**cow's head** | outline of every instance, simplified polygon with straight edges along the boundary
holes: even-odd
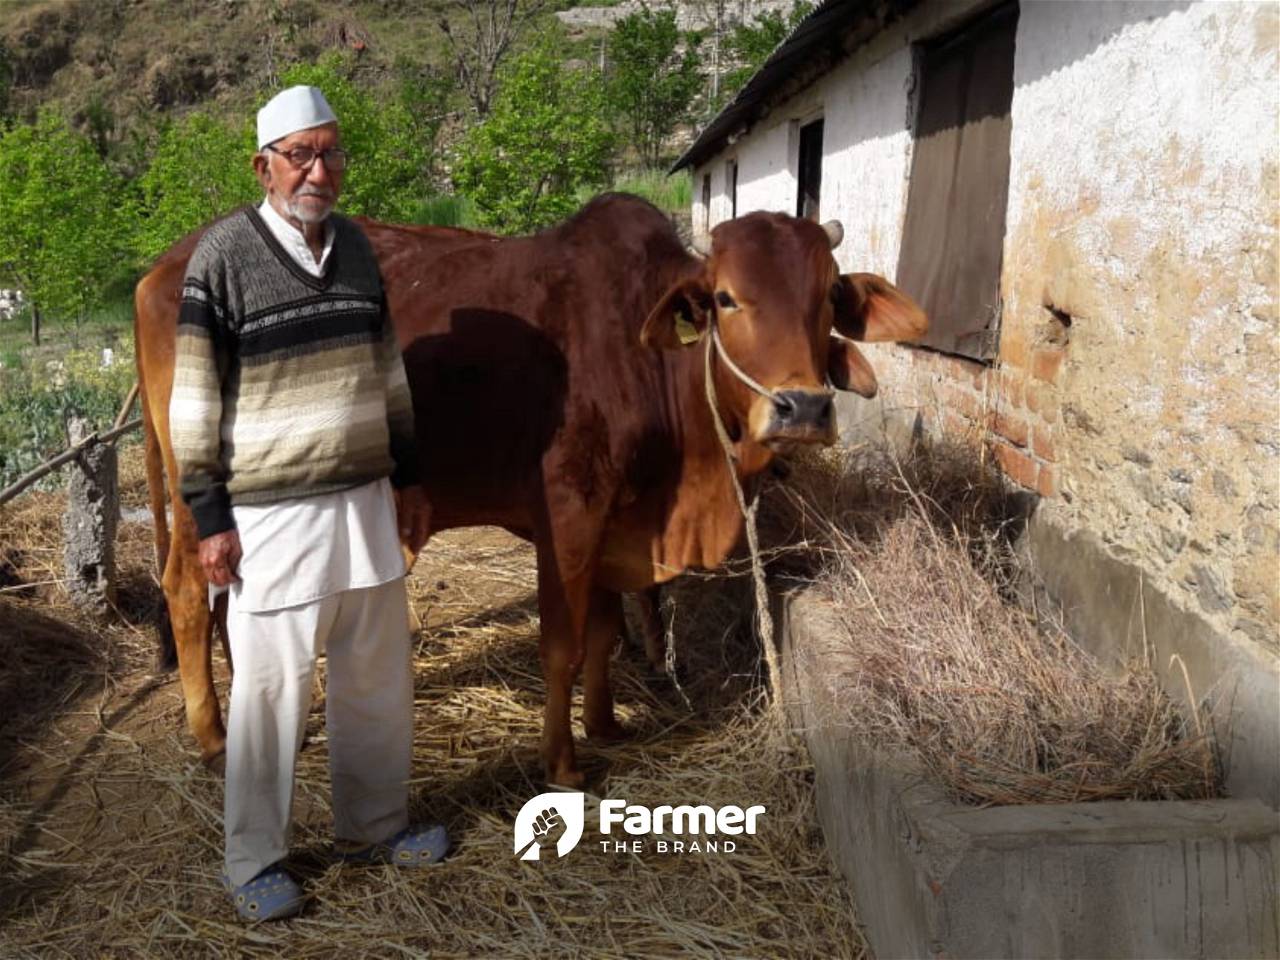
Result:
[[[830,385],[871,398],[878,390],[874,371],[853,341],[915,341],[927,332],[927,317],[916,303],[879,275],[860,273],[841,275],[831,252],[843,237],[839,223],[823,225],[781,214],[755,213],[716,226],[700,272],[669,289],[647,318],[641,332],[641,342],[653,348],[676,349],[708,336],[714,324],[725,352],[740,369],[773,395],[765,397],[746,385],[720,357],[716,362],[716,390],[747,428],[752,439],[772,447],[811,442],[831,443],[836,437]]]

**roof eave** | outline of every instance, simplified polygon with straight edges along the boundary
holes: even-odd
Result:
[[[686,167],[695,167],[722,149],[725,144],[757,123],[776,101],[804,89],[920,0],[826,0],[802,20],[728,104],[707,125],[671,168],[672,174]]]

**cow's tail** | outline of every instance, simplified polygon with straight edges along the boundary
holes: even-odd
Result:
[[[135,333],[137,348],[136,362],[143,423],[146,475],[150,507],[153,519],[154,545],[157,580],[162,586],[171,543],[167,514],[167,502],[163,454],[158,433],[150,407],[149,394],[144,378],[141,354],[141,332],[135,319]],[[177,667],[177,653],[167,605],[162,599],[159,616],[159,647],[157,657],[157,668],[164,671],[171,671]]]
[[[167,517],[167,503],[163,459],[159,438],[149,410],[146,390],[140,392],[142,402],[146,471],[150,505],[154,526],[154,543],[157,577],[162,581],[170,547],[170,538]]]

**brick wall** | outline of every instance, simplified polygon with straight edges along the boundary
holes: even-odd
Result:
[[[924,349],[911,349],[908,355],[914,381],[935,383],[937,403],[921,410],[928,427],[948,437],[979,443],[1011,483],[1049,498],[1061,494],[1057,445],[1060,422],[1059,385],[1067,348],[1065,336],[1057,342],[1046,340],[1031,346],[1011,337],[1002,342],[1000,359],[989,365]]]

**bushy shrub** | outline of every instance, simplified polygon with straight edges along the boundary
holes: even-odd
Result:
[[[72,350],[60,360],[30,361],[0,367],[0,486],[6,486],[67,446],[66,418],[73,413],[85,418],[98,430],[109,429],[135,379],[132,338],[126,335],[112,351],[112,363],[106,364],[100,350]],[[62,482],[56,474],[41,482],[46,487],[56,487]]]
[[[464,196],[455,193],[430,197],[420,203],[411,215],[408,221],[414,224],[460,228],[474,228],[478,225],[473,204]]]
[[[105,164],[89,140],[70,127],[64,118],[46,109],[33,123],[0,127],[0,274],[7,286],[21,287],[28,301],[49,316],[77,317],[103,303],[103,291],[128,270],[129,258],[124,254],[130,228],[127,213],[122,224],[123,193],[120,179]]]
[[[141,209],[135,212],[137,250],[145,262],[153,260],[184,235],[243,204],[261,200],[261,190],[249,164],[254,148],[252,125],[247,123],[234,127],[198,111],[163,127],[149,167],[138,182]]]
[[[651,169],[637,172],[616,180],[612,189],[642,197],[660,209],[669,212],[686,212],[690,207],[692,195],[692,181],[688,170],[669,175],[663,169]]]
[[[329,55],[312,64],[295,64],[281,77],[281,88],[303,83],[320,88],[337,116],[343,145],[352,158],[344,179],[340,210],[349,215],[362,215],[395,222],[407,221],[428,193],[437,132],[447,87],[436,73],[417,73],[407,64],[397,64],[397,83],[395,95],[382,98],[353,81],[341,56]]]
[[[598,70],[586,65],[570,67],[562,63],[554,35],[546,35],[509,66],[487,118],[464,135],[453,171],[455,185],[474,202],[481,224],[501,232],[527,233],[564,218],[576,210],[580,191],[604,185],[613,144]]]

